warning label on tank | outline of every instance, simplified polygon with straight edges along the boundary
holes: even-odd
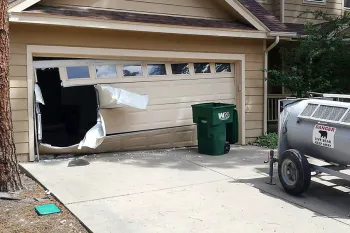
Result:
[[[330,148],[334,148],[334,141],[336,130],[336,128],[322,125],[315,125],[313,132],[313,143],[317,145]]]

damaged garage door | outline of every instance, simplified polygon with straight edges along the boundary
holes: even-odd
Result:
[[[130,107],[140,109],[146,109],[148,101],[148,96],[129,92],[125,90],[107,85],[82,85],[64,87],[61,82],[60,72],[58,68],[40,68],[36,70],[37,83],[35,85],[35,89],[36,105],[35,103],[37,141],[41,148],[50,153],[63,153],[66,151],[85,152],[84,148],[89,148],[94,149],[101,145],[106,136],[106,128],[103,117],[101,113],[102,108]]]
[[[37,122],[38,139],[41,144],[41,147],[52,150],[52,152],[58,152],[70,149],[74,149],[76,148],[80,150],[85,147],[95,149],[101,145],[106,136],[106,130],[104,120],[99,108],[110,108],[123,107],[127,106],[139,109],[146,109],[148,101],[148,96],[129,92],[125,90],[105,85],[70,87],[63,88],[62,93],[65,93],[69,89],[77,95],[82,92],[78,89],[85,88],[96,88],[96,93],[88,93],[97,101],[89,101],[88,104],[93,106],[93,103],[97,102],[97,115],[96,124],[87,131],[80,143],[74,144],[75,140],[80,139],[74,131],[75,128],[83,132],[87,129],[84,125],[85,119],[91,119],[90,115],[96,116],[88,111],[84,110],[84,106],[78,102],[74,105],[75,111],[69,111],[63,118],[67,117],[70,122],[66,125],[64,120],[61,125],[66,129],[70,130],[70,133],[66,135],[60,135],[60,130],[59,126],[55,127],[53,126],[51,130],[53,134],[57,134],[52,139],[48,133],[48,141],[43,135],[43,126],[50,127],[42,121],[42,115],[40,109],[46,109],[45,101],[38,83],[35,86],[35,87]],[[74,122],[74,117],[70,117],[79,111],[83,118]],[[83,95],[69,100],[70,105],[76,100],[81,98],[85,99],[88,95]],[[64,143],[59,139],[63,137]],[[44,133],[45,137],[47,133],[46,130]],[[82,124],[81,128],[78,126]],[[76,124],[73,127],[72,124]]]
[[[44,104],[39,102],[36,106],[37,122],[38,139],[41,154],[82,153],[89,153],[131,149],[160,148],[191,146],[196,145],[196,133],[192,118],[191,105],[203,102],[219,102],[235,104],[235,92],[234,65],[229,63],[211,62],[187,62],[135,61],[95,60],[49,60],[34,61],[37,86],[41,90]]]

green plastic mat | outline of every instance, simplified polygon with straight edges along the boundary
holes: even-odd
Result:
[[[40,215],[42,216],[43,215],[48,215],[58,213],[62,212],[61,211],[55,204],[44,204],[46,205],[36,206],[35,208],[36,212]]]

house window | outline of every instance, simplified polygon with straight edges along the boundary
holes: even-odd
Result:
[[[210,64],[208,63],[194,63],[194,69],[196,74],[199,73],[211,73]]]
[[[344,0],[344,7],[346,8],[350,8],[350,0]]]
[[[125,77],[138,76],[142,76],[142,66],[140,65],[125,65],[127,66],[123,66],[123,73]]]
[[[177,64],[171,64],[172,72],[174,74],[190,74],[189,69],[189,64],[187,63],[181,63]]]
[[[147,65],[148,75],[151,76],[164,75],[168,74],[166,72],[166,68],[165,64],[149,64]]]
[[[75,79],[90,78],[89,67],[87,66],[79,66],[75,67],[67,67],[66,69],[67,71],[67,75],[68,79]]]
[[[215,63],[216,73],[224,73],[231,72],[231,67],[230,63]]]
[[[326,2],[326,0],[304,0],[304,3],[317,4],[325,4]]]
[[[96,66],[96,77],[99,78],[112,78],[117,76],[117,70],[116,65],[104,65],[100,66]]]

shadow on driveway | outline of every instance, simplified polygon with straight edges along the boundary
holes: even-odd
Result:
[[[272,186],[265,183],[270,179],[267,177],[248,179],[241,179],[228,182],[231,183],[244,183],[260,190],[261,194],[267,195],[271,197],[276,198],[294,205],[302,209],[307,209],[313,211],[316,216],[326,216],[342,222],[350,226],[350,191],[346,187],[350,187],[350,182],[339,179],[325,179],[326,176],[320,176],[314,177],[307,192],[306,192],[300,196],[293,196],[286,193],[280,183],[277,174],[275,173],[274,181],[277,185]],[[326,180],[326,184],[318,183]]]

